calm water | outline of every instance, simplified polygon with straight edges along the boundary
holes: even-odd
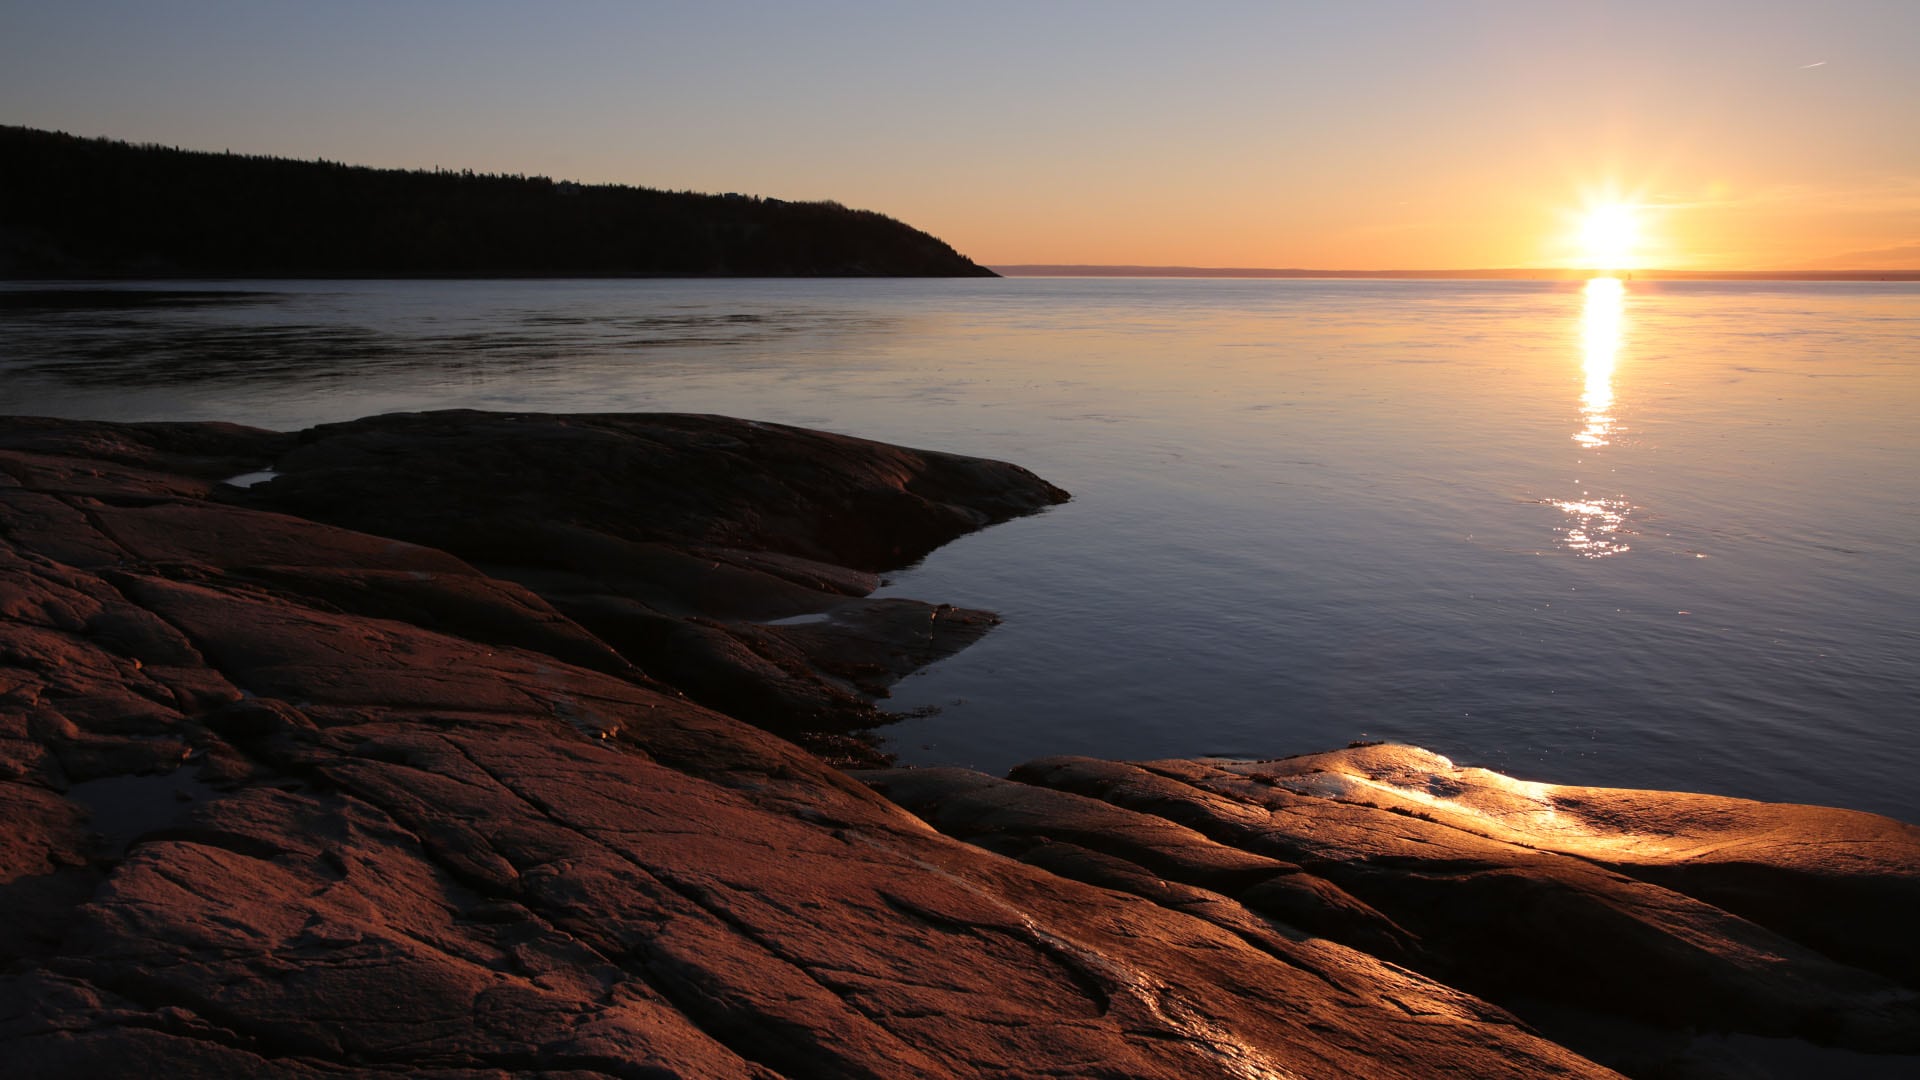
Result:
[[[723,412],[1019,461],[1076,493],[1072,504],[965,539],[895,577],[889,592],[998,610],[1007,622],[979,645],[900,686],[895,707],[940,710],[889,729],[904,761],[961,763],[996,771],[1040,754],[1273,756],[1370,739],[1404,740],[1531,779],[1700,790],[1859,807],[1920,821],[1920,287],[1907,284],[1628,284],[1008,279],[1004,281],[274,283],[264,297],[76,312],[0,310],[0,409],[112,419],[219,418],[284,429],[390,410],[452,407]]]

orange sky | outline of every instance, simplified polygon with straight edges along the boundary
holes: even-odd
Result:
[[[1597,199],[1636,205],[1641,237],[1634,263],[1678,269],[1882,269],[1920,265],[1920,2],[1651,3],[1359,2],[1344,4],[1059,2],[923,5],[870,3],[428,4],[212,2],[183,7],[78,0],[0,8],[0,122],[177,145],[410,167],[462,167],[664,187],[836,200],[906,219],[986,264],[1065,263],[1368,269],[1580,265],[1578,211]]]

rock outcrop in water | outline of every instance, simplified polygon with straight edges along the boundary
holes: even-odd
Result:
[[[1861,1072],[1920,1049],[1914,931],[1920,843],[1912,828],[1868,815],[1687,796],[1526,785],[1395,747],[1262,763],[1041,761],[1004,780],[953,770],[868,770],[855,779],[729,710],[836,751],[888,678],[979,633],[987,615],[864,597],[875,575],[971,528],[1047,506],[1065,495],[1015,467],[713,417],[554,417],[459,413],[385,417],[287,435],[221,425],[0,421],[0,1057],[10,1078],[97,1075],[137,1068],[166,1075],[685,1076],[1611,1076],[1568,1045],[1653,1075],[1689,1075],[1687,1029],[1752,1033],[1778,1061],[1817,1041]],[[221,479],[269,469],[279,475],[243,489]]]

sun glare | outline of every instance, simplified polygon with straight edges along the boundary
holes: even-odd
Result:
[[[1580,249],[1589,269],[1616,270],[1633,268],[1634,249],[1637,239],[1638,229],[1634,208],[1625,204],[1607,204],[1590,208],[1583,222],[1580,233]]]

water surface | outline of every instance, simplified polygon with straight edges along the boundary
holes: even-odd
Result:
[[[899,686],[895,707],[939,709],[889,729],[903,761],[962,763],[995,771],[1040,754],[1267,756],[1393,738],[1532,779],[1696,790],[1861,807],[1920,821],[1920,434],[1920,285],[1871,283],[1626,283],[1018,279],[995,281],[650,281],[206,283],[256,294],[126,305],[0,304],[0,404],[5,411],[116,419],[222,419],[284,429],[397,409],[667,410],[728,413],[1018,461],[1076,493],[1072,504],[966,538],[894,577],[886,592],[999,610],[1007,622],[978,645]]]

